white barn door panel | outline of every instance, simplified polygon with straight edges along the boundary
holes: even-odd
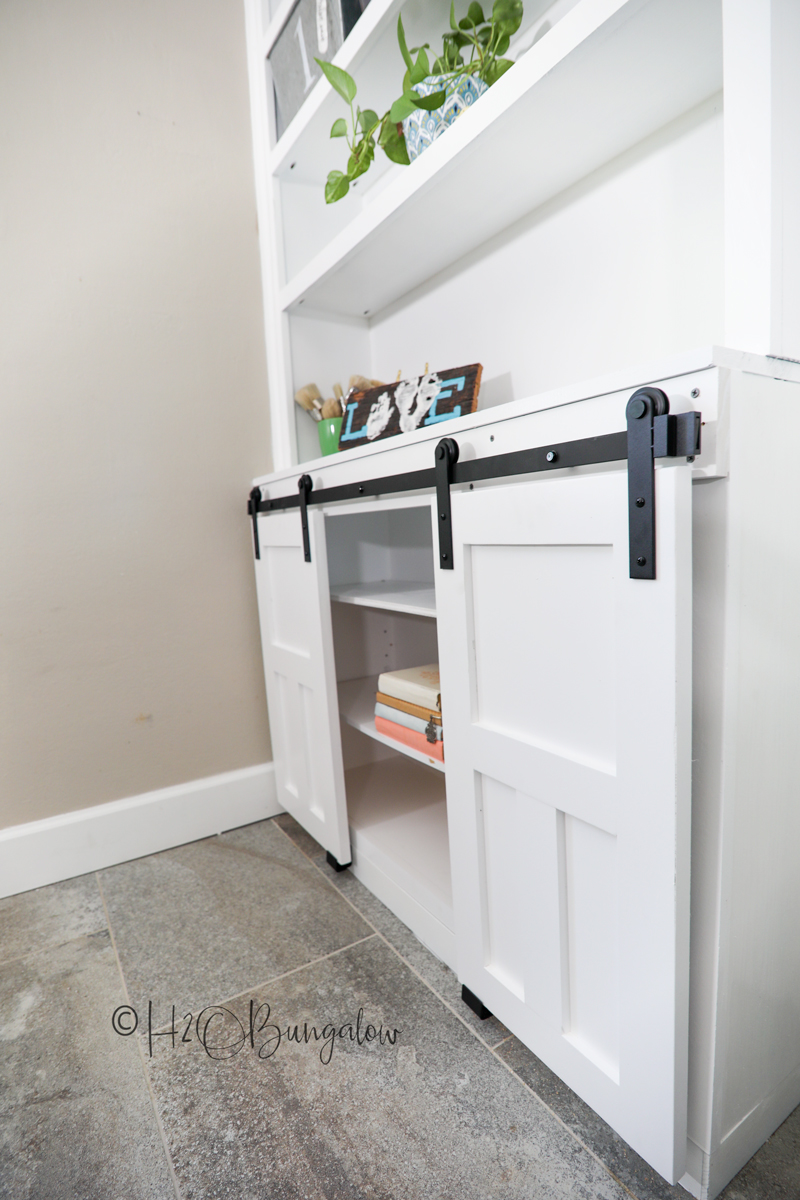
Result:
[[[661,1174],[674,1182],[683,1173],[686,1143],[691,706],[691,470],[683,465],[656,470],[657,579],[629,579],[627,471],[620,469],[452,492],[454,570],[436,570],[447,791],[460,980]]]
[[[304,561],[300,513],[296,510],[259,517],[260,558],[255,561],[262,644],[278,800],[342,865],[351,861],[334,664],[324,518],[320,510],[308,509],[311,562]]]

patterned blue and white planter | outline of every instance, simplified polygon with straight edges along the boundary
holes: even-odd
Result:
[[[464,75],[445,83],[446,77],[434,74],[412,88],[420,95],[429,95],[445,86],[446,102],[439,108],[430,112],[419,109],[403,120],[402,125],[409,158],[411,162],[469,107],[473,105],[487,89],[488,85],[476,76]]]

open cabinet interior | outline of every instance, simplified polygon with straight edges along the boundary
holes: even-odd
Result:
[[[455,962],[450,861],[443,763],[378,731],[375,726],[375,703],[380,673],[438,662],[431,503],[427,499],[418,503],[326,515],[326,535],[333,638],[348,819],[355,874],[394,910],[435,954],[451,964]]]

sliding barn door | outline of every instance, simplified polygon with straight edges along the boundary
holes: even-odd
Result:
[[[308,509],[311,562],[305,562],[299,510],[263,515],[259,519],[260,558],[255,563],[267,696],[279,803],[340,863],[349,863],[351,858],[347,820],[331,623],[324,517],[319,509]]]
[[[629,579],[627,473],[617,469],[453,492],[454,571],[436,570],[448,811],[460,980],[665,1178],[673,1181],[683,1173],[686,1143],[691,667],[691,567],[690,468],[683,465],[656,470],[657,578],[653,582]]]

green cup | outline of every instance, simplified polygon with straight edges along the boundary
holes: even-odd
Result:
[[[317,424],[321,454],[325,456],[338,452],[339,447],[339,438],[343,417],[322,419]]]

